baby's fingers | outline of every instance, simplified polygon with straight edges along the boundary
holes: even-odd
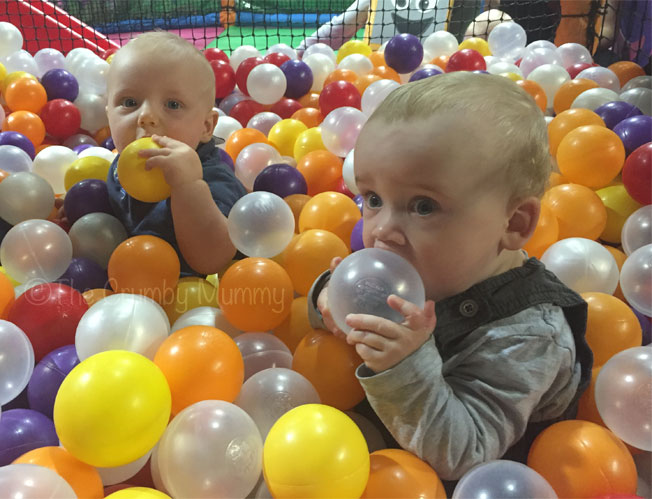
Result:
[[[389,295],[387,302],[390,307],[403,315],[405,319],[405,325],[413,330],[425,328],[430,329],[434,328],[436,321],[434,302],[431,299],[426,302],[423,309],[412,303],[396,295]]]

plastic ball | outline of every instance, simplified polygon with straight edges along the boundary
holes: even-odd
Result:
[[[13,409],[3,412],[0,422],[0,470],[24,453],[43,446],[54,446],[58,444],[57,436],[54,425],[51,420],[39,412],[28,409]],[[7,489],[2,489],[4,495]]]
[[[243,128],[241,124],[235,119],[231,117],[226,116],[222,116],[218,118],[217,124],[214,129],[213,135],[224,140],[228,140],[232,133],[238,130]]]
[[[320,127],[313,127],[303,132],[298,136],[294,146],[294,159],[298,162],[309,153],[316,151],[325,150],[325,147],[322,140],[321,131]],[[309,192],[310,190],[310,184],[309,186]]]
[[[257,373],[270,368],[290,368],[292,364],[292,354],[288,348],[280,339],[273,335],[268,333],[249,332],[241,334],[235,337],[235,342],[242,355],[244,363],[244,380],[247,380]]]
[[[424,49],[419,39],[414,35],[407,33],[401,33],[391,38],[385,48],[384,55],[387,65],[399,73],[409,73],[415,70],[421,63],[423,59]]]
[[[307,183],[302,173],[296,167],[283,163],[266,166],[257,176],[253,186],[254,191],[264,191],[275,194],[283,198],[293,194],[307,194]]]
[[[594,88],[598,88],[598,84],[591,80],[577,79],[573,79],[562,84],[555,95],[553,105],[554,112],[558,115],[569,109],[576,98],[585,91]]]
[[[18,147],[13,145],[0,145],[0,164],[2,164],[4,171],[8,173],[29,172],[32,170],[32,161],[28,154],[25,151]]]
[[[340,47],[338,51],[336,60],[338,63],[346,57],[353,54],[360,54],[367,57],[371,55],[372,51],[371,47],[368,44],[361,40],[350,40],[345,43]],[[305,58],[305,52],[304,55]]]
[[[260,112],[251,117],[246,124],[246,128],[254,129],[259,131],[267,136],[274,125],[281,121],[283,119],[276,114],[271,112]]]
[[[34,369],[34,352],[28,337],[19,327],[12,323],[0,319],[0,350],[3,354],[0,358],[0,405],[4,405],[16,398],[27,385]]]
[[[179,278],[180,266],[179,258],[173,247],[163,239],[153,236],[143,235],[129,238],[118,245],[110,257],[107,268],[111,286],[116,293],[127,293],[140,294],[151,298],[158,303],[165,303],[169,301]]]
[[[641,204],[646,205],[652,203],[652,141],[639,147],[628,156],[622,171],[622,177],[623,183],[628,192],[633,199]]]
[[[79,85],[77,79],[69,72],[62,68],[56,68],[48,71],[41,77],[41,82],[47,93],[48,100],[61,99],[65,99],[72,102],[78,97],[79,91]]]
[[[282,70],[273,64],[263,63],[253,68],[247,77],[246,83],[246,87],[249,93],[254,100],[262,104],[273,104],[282,98],[286,91],[287,87],[287,80],[285,75]]]
[[[602,88],[606,88],[618,92],[621,86],[617,75],[612,71],[606,68],[597,66],[585,69],[576,76],[578,78],[587,79],[595,81]]]
[[[63,477],[52,470],[42,466],[38,466],[31,464],[12,464],[0,468],[0,488],[6,497],[19,497],[23,499],[41,499],[45,497],[53,499],[68,499],[72,497],[77,497],[72,487]]]
[[[228,218],[228,230],[230,238],[236,248],[247,256],[260,257],[269,257],[279,254],[291,240],[294,233],[294,217],[290,208],[278,195],[269,192],[257,191],[248,194],[238,200],[231,209]]]
[[[264,62],[272,64],[280,68],[284,63],[293,59],[287,55],[283,53],[279,52],[268,52],[263,58]]]
[[[158,450],[158,465],[163,484],[173,497],[245,497],[255,486],[261,471],[263,443],[255,423],[242,409],[225,401],[205,400],[189,407],[175,417],[163,435]]]
[[[624,101],[614,101],[602,105],[595,110],[596,114],[601,117],[608,129],[613,130],[615,126],[625,119],[635,116],[638,116],[642,114],[640,110],[634,106]]]
[[[78,133],[67,138],[63,143],[63,145],[70,148],[74,150],[79,146],[84,145],[92,146],[94,147],[98,146],[97,141],[91,136],[87,134],[83,133]],[[80,150],[75,152],[81,152]]]
[[[181,315],[192,309],[204,306],[217,306],[217,288],[206,279],[199,277],[184,277],[179,280],[175,289],[173,298],[168,302],[164,304],[164,310],[172,325]],[[215,326],[215,322],[211,325]]]
[[[286,77],[287,85],[285,96],[291,98],[298,98],[304,95],[310,91],[313,85],[313,77],[311,67],[304,62],[296,60],[288,60],[279,67]]]
[[[347,187],[351,193],[356,194],[360,194],[355,181],[354,166],[354,149],[352,149],[346,156],[342,166],[342,177]]]
[[[71,262],[67,270],[55,282],[65,284],[82,293],[91,289],[104,288],[107,284],[108,278],[106,269],[102,268],[98,263],[90,259],[81,257],[74,257]]]
[[[108,189],[105,181],[97,179],[87,179],[79,182],[72,186],[66,194],[64,201],[64,209],[69,222],[73,224],[81,218],[88,214],[95,213],[101,213],[113,215],[113,211],[109,202]]]
[[[0,146],[4,146],[11,145],[23,150],[32,161],[35,157],[35,148],[33,143],[23,134],[15,131],[5,131],[0,133]],[[2,157],[3,170],[11,172],[14,171],[21,171],[11,167],[11,162],[8,157]],[[2,148],[3,151],[9,150],[6,148]]]
[[[11,175],[0,184],[0,217],[11,224],[15,225],[27,220],[36,219],[47,219],[54,205],[54,193],[49,183],[38,175],[30,172],[19,172]]]
[[[410,77],[409,82],[417,81],[423,79],[438,75],[444,72],[438,67],[434,65],[429,65],[431,66],[421,68],[414,72]]]
[[[291,307],[291,312],[283,323],[276,327],[273,331],[274,336],[282,341],[293,354],[298,344],[308,332],[312,330],[308,316],[307,298],[304,296],[299,296],[293,300]],[[243,336],[239,341],[246,339]],[[292,361],[290,358],[290,367]]]
[[[251,99],[245,99],[235,104],[231,110],[229,116],[235,119],[243,126],[247,125],[253,118],[255,116],[264,112],[264,106],[261,104]]]
[[[306,404],[291,410],[282,416],[271,429],[265,442],[263,454],[263,469],[266,482],[273,496],[284,497],[359,497],[364,490],[369,474],[370,467],[368,450],[364,437],[356,425],[348,416],[334,408],[317,404]]]
[[[271,106],[270,111],[278,115],[283,119],[287,119],[291,118],[294,113],[299,110],[303,108],[303,104],[297,100],[284,97]]]
[[[76,159],[66,170],[64,178],[64,188],[69,191],[74,185],[83,180],[90,179],[106,180],[111,164],[107,159],[94,156],[89,156]],[[124,175],[129,177],[129,171]],[[133,177],[130,181],[128,178],[128,182],[133,182]],[[124,180],[121,180],[124,185]]]
[[[617,244],[621,242],[621,237],[623,226],[630,215],[640,208],[640,204],[635,201],[631,198],[622,184],[619,184],[606,187],[595,192],[602,201],[607,211],[607,222],[605,228],[599,237],[603,241]]]
[[[628,256],[639,248],[652,243],[652,205],[647,205],[637,209],[628,216],[622,228],[622,244],[625,252]]]
[[[630,254],[621,269],[620,284],[623,293],[628,303],[637,311],[647,316],[652,316],[652,291],[649,285],[652,274],[652,244],[648,244],[639,248]]]
[[[630,104],[641,110],[644,115],[651,116],[652,114],[652,89],[646,88],[635,88],[627,91],[621,92],[620,97],[622,101]]]
[[[56,194],[62,194],[66,191],[64,183],[65,174],[68,168],[78,157],[76,153],[67,147],[54,145],[41,150],[36,156],[33,163],[33,172],[47,180]]]
[[[40,78],[48,71],[52,69],[65,68],[65,57],[60,51],[52,48],[42,48],[34,54],[34,60],[36,63],[38,68],[38,72],[37,76]]]
[[[207,306],[203,306],[189,310],[180,316],[174,323],[171,329],[172,333],[189,326],[208,326],[215,327],[223,331],[233,338],[241,334],[241,330],[238,330],[227,321],[219,308]]]
[[[81,115],[79,110],[72,102],[62,99],[56,99],[48,102],[44,106],[40,114],[46,130],[48,134],[56,138],[64,139],[76,133],[81,124]]]
[[[628,82],[634,78],[645,75],[644,69],[639,65],[633,62],[629,61],[619,61],[610,65],[608,69],[615,73],[618,77],[621,86],[625,86]]]
[[[519,59],[526,45],[527,39],[527,35],[523,27],[516,23],[512,22],[504,22],[494,27],[489,34],[487,41],[489,49],[494,56],[510,61],[515,61]]]
[[[265,135],[258,130],[246,128],[233,131],[227,139],[225,147],[226,152],[232,157],[235,163],[241,151],[248,146],[252,144],[259,143],[267,144],[267,139]]]
[[[590,51],[584,46],[578,43],[565,43],[557,47],[557,54],[561,57],[562,66],[567,69],[574,65],[583,63],[592,65],[593,61]]]
[[[594,110],[606,103],[619,100],[619,97],[617,93],[611,90],[604,88],[591,88],[583,92],[573,100],[570,107],[573,109],[581,108],[585,109]]]
[[[27,78],[23,78],[15,81],[8,85],[3,94],[5,98],[7,105],[11,111],[20,111],[18,110],[30,111],[33,113],[39,114],[42,108],[46,105],[47,99],[47,95],[46,91],[40,82]]]
[[[95,289],[91,289],[86,291],[82,293],[84,299],[90,307],[102,299],[108,296],[115,294],[112,290],[103,288],[97,288]]]
[[[475,50],[484,56],[491,56],[492,54],[487,41],[483,38],[479,37],[472,37],[468,38],[465,38],[460,44],[458,48],[460,50],[467,49],[471,49]]]
[[[570,81],[570,76],[564,68],[558,65],[552,64],[544,64],[533,69],[527,77],[528,80],[533,81],[539,84],[545,93],[547,99],[548,107],[552,108],[555,96],[561,86],[568,81]]]
[[[453,54],[458,48],[458,41],[454,35],[445,31],[436,31],[426,37],[423,43],[424,52],[428,54],[432,58],[434,58],[442,55],[449,56]]]
[[[7,131],[14,131],[20,133],[29,139],[35,147],[41,144],[45,137],[46,130],[42,120],[37,114],[29,111],[24,111],[20,110],[7,115],[2,126],[2,130]]]
[[[150,450],[140,458],[130,463],[116,467],[97,467],[96,469],[98,472],[105,487],[127,481],[133,478],[136,482],[139,478],[135,476],[146,466],[153,452]],[[147,475],[149,470],[144,470]],[[106,489],[104,493],[109,493]]]
[[[281,163],[282,159],[278,151],[273,147],[266,143],[253,143],[243,148],[236,157],[235,164],[235,174],[242,183],[248,190],[252,190],[256,178],[261,171],[269,165]]]
[[[231,93],[234,89],[236,84],[236,76],[235,72],[228,62],[229,61],[218,60],[209,61],[215,77],[216,98],[220,99],[225,97]]]
[[[482,55],[478,52],[472,49],[465,49],[457,51],[451,55],[446,65],[445,71],[448,73],[458,71],[463,71],[486,70],[486,63]]]
[[[292,156],[294,151],[294,146],[299,135],[303,132],[307,130],[307,126],[300,121],[291,119],[285,119],[273,125],[268,134],[268,141],[278,150],[281,155]]]
[[[129,144],[122,152],[118,161],[117,171],[121,184],[130,196],[140,201],[150,203],[155,203],[167,199],[170,195],[170,185],[166,182],[163,172],[160,168],[153,168],[150,170],[145,170],[145,166],[146,158],[139,157],[139,150],[156,149],[161,148],[150,138],[144,137]]]
[[[0,319],[5,319],[8,314],[9,310],[14,305],[15,297],[14,284],[10,278],[4,273],[4,269],[0,266]]]
[[[634,150],[643,145],[652,141],[652,116],[640,115],[642,116],[635,116],[625,119],[616,125],[613,130],[616,135],[622,140],[627,155],[631,154]]]
[[[327,149],[334,154],[340,157],[345,157],[353,148],[360,132],[367,119],[366,115],[358,109],[350,107],[340,107],[328,114],[321,125],[322,140]]]
[[[535,230],[530,239],[523,248],[529,255],[540,259],[547,248],[559,239],[559,223],[553,211],[546,203],[542,203],[540,214]]]
[[[317,53],[306,56],[304,55],[303,61],[310,69],[313,76],[313,81],[310,90],[315,91],[321,91],[324,85],[326,78],[335,70],[336,66],[332,59],[326,55]]]
[[[81,114],[81,128],[90,132],[94,132],[108,125],[108,120],[106,112],[107,99],[105,95],[100,95],[85,93],[80,93],[74,102]]]
[[[477,466],[466,473],[458,483],[453,493],[453,499],[499,499],[533,497],[551,499],[557,499],[557,495],[549,483],[537,472],[521,463],[507,460],[494,460]]]
[[[70,371],[80,362],[76,352],[74,345],[66,345],[53,350],[42,358],[35,367],[31,377],[27,386],[27,396],[30,408],[38,411],[52,420],[55,398],[61,384]]]
[[[95,262],[102,268],[106,269],[112,254],[119,244],[127,239],[127,232],[116,217],[103,213],[90,213],[83,216],[74,222],[69,232],[69,236],[73,247],[73,256],[79,258],[87,258]]]
[[[341,107],[353,107],[357,109],[361,109],[361,97],[355,85],[347,81],[338,80],[325,85],[319,97],[319,106],[323,115],[326,116],[335,109]]]
[[[556,156],[558,151],[559,145],[564,138],[572,131],[582,126],[594,125],[599,126],[604,126],[604,122],[601,117],[594,112],[587,109],[569,109],[558,114],[548,125],[548,132],[550,148],[552,155]]]
[[[23,42],[23,37],[21,31],[11,23],[7,22],[0,22],[0,57],[4,58],[9,55],[21,49]]]
[[[314,196],[303,208],[299,218],[299,232],[315,229],[326,230],[340,237],[345,244],[349,244],[352,230],[354,226],[360,218],[359,210],[353,201],[347,196],[343,194],[335,192],[322,192]]]
[[[615,259],[603,246],[593,240],[575,237],[571,237],[557,242],[550,246],[542,256],[541,260],[549,271],[553,272],[564,284],[579,293],[590,292],[600,292],[612,295],[618,285],[619,273]]]
[[[352,71],[359,78],[371,74],[374,69],[374,65],[368,57],[360,54],[353,54],[344,58],[338,65],[338,69]]]
[[[8,73],[19,71],[24,71],[33,75],[38,74],[38,68],[31,54],[24,50],[18,50],[3,58],[3,63]]]

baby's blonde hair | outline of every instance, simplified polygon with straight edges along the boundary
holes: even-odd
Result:
[[[455,72],[428,78],[401,86],[394,91],[382,102],[369,119],[368,123],[379,121],[390,123],[399,120],[406,122],[416,119],[429,119],[439,113],[459,112],[470,119],[482,123],[484,129],[493,129],[495,151],[477,151],[484,157],[501,157],[494,163],[505,173],[505,180],[511,188],[512,199],[522,199],[529,196],[542,196],[551,170],[546,124],[543,115],[531,96],[508,78],[486,74],[477,74],[466,72]],[[475,124],[470,122],[470,128]]]
[[[195,63],[197,81],[201,83],[198,90],[202,87],[202,92],[207,92],[206,99],[212,110],[215,100],[215,77],[211,66],[200,50],[183,38],[173,33],[162,31],[152,31],[139,35],[131,40],[115,54],[113,61],[119,60],[122,51],[135,50],[140,54],[150,57],[154,57],[161,54],[168,58],[181,61],[189,60]],[[174,72],[173,66],[170,70]]]

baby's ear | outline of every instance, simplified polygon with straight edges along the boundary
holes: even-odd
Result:
[[[217,108],[213,107],[206,117],[204,124],[205,128],[202,135],[201,142],[208,142],[211,138],[213,136],[213,132],[217,123],[219,115]]]
[[[503,249],[512,250],[516,250],[520,249],[525,245],[532,235],[537,225],[540,212],[540,199],[534,196],[531,196],[518,201],[513,208],[504,234],[502,240],[502,245]]]

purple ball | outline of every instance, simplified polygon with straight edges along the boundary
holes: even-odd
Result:
[[[63,69],[53,69],[46,72],[41,79],[41,83],[45,89],[49,100],[60,98],[73,102],[77,98],[79,91],[79,86],[76,78],[70,73]]]
[[[412,72],[422,63],[424,50],[418,37],[408,33],[402,33],[391,38],[385,48],[384,56],[387,65],[396,71],[400,74],[404,74]]]
[[[350,241],[351,250],[354,252],[362,249],[366,246],[364,246],[362,234],[363,234],[363,220],[361,217],[355,225],[352,231]]]
[[[417,71],[410,77],[409,82],[417,81],[423,79],[441,74],[444,72],[438,68],[426,67],[428,68],[423,68]]]
[[[301,172],[294,167],[284,163],[280,163],[267,166],[259,173],[254,182],[253,191],[265,191],[273,193],[282,198],[294,194],[307,194],[307,184],[305,179]]]
[[[361,214],[363,212],[364,202],[362,195],[358,194],[355,196],[354,196],[353,200],[356,204],[360,210]]]
[[[642,346],[652,343],[652,318],[648,317],[643,314],[632,308],[633,311],[640,323],[642,330]]]
[[[220,157],[220,160],[225,163],[230,167],[233,172],[234,170],[234,164],[233,160],[228,153],[224,150],[220,148],[218,148],[218,152]]]
[[[97,179],[85,179],[73,185],[67,193],[64,199],[64,210],[71,225],[85,215],[90,213],[101,212],[113,215],[113,211],[110,205],[107,186],[105,181]]]
[[[23,454],[34,449],[47,446],[58,446],[59,442],[55,429],[53,421],[39,412],[28,409],[13,409],[2,413],[0,420],[0,466],[9,465],[17,458]]]
[[[58,278],[55,282],[67,285],[75,289],[81,293],[91,289],[103,289],[107,286],[108,278],[107,271],[96,262],[87,258],[78,257],[72,259],[69,266],[62,276]]]
[[[88,144],[92,146],[98,146],[98,145],[94,138],[85,134],[79,133],[73,135],[69,137],[61,144],[74,150],[75,147],[85,144]]]
[[[0,145],[12,145],[17,147],[21,149],[27,153],[33,161],[35,157],[35,148],[31,141],[27,137],[22,134],[18,132],[12,131],[6,131],[0,133]]]
[[[297,99],[307,94],[310,90],[313,84],[313,76],[311,68],[304,62],[297,60],[289,60],[282,64],[280,68],[286,76],[287,84],[287,88],[285,94],[287,98]]]
[[[652,117],[644,115],[640,115],[625,119],[616,125],[613,130],[621,139],[628,155],[640,146],[644,144],[652,141]]]
[[[27,396],[30,408],[39,412],[50,418],[53,418],[53,409],[56,396],[59,388],[65,378],[72,369],[80,362],[74,345],[66,345],[48,353],[35,367],[27,387]]]
[[[81,152],[94,146],[90,144],[81,144],[76,146],[72,149],[72,150],[79,155]]]
[[[101,146],[111,151],[112,151],[116,148],[113,140],[112,137],[108,137],[108,138],[104,140],[101,144]]]
[[[595,113],[601,117],[609,129],[613,130],[615,126],[625,119],[643,114],[638,108],[633,105],[623,101],[613,101],[602,105],[595,109]]]

